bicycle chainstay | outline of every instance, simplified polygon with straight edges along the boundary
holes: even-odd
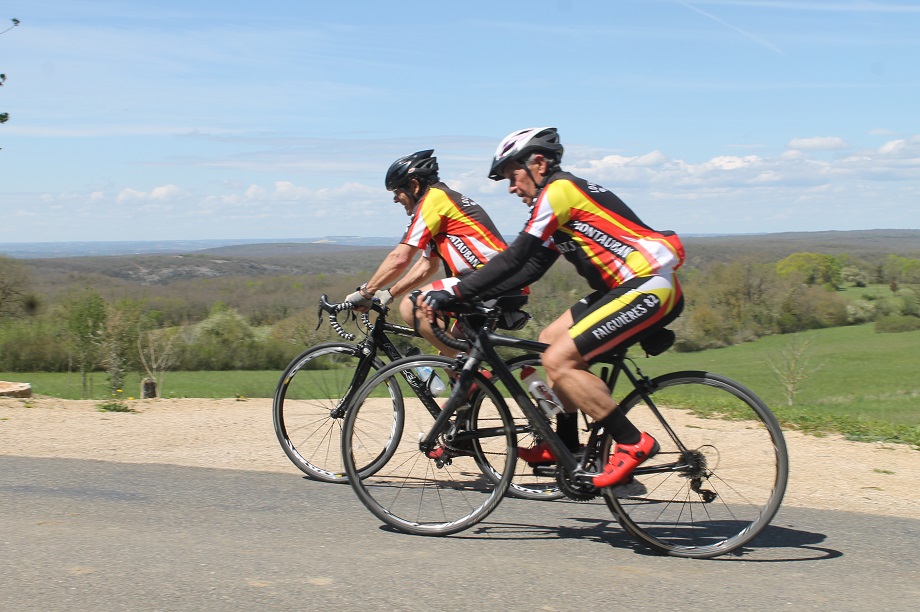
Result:
[[[702,488],[703,482],[708,481],[714,472],[708,468],[706,457],[698,450],[690,451],[683,457],[686,467],[675,469],[675,474],[690,481],[690,490],[699,495],[700,499],[694,502],[687,500],[687,503],[698,503],[709,504],[720,498],[718,493],[710,489]],[[675,499],[659,499],[645,494],[639,495],[629,495],[628,487],[642,486],[641,480],[642,474],[640,473],[628,483],[622,486],[628,488],[617,498],[652,503],[673,503]],[[678,451],[659,453],[656,457],[669,454],[680,455]]]

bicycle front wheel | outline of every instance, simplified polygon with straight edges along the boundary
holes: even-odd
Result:
[[[340,440],[347,402],[368,375],[380,369],[383,365],[379,359],[367,356],[354,344],[332,342],[317,345],[303,352],[290,363],[282,375],[275,392],[273,402],[273,418],[276,435],[283,450],[294,465],[312,478],[325,482],[345,482]],[[390,398],[394,405],[401,401],[398,387],[394,387],[394,393]],[[395,422],[395,414],[392,409],[389,413]]]
[[[785,491],[788,475],[788,454],[780,426],[768,408],[754,393],[730,379],[707,372],[688,371],[668,374],[652,380],[650,398],[662,419],[657,418],[651,406],[638,391],[631,392],[619,406],[637,427],[655,437],[662,449],[637,469],[632,480],[622,485],[603,489],[606,502],[622,526],[640,542],[661,553],[684,557],[707,558],[729,553],[749,542],[767,526],[778,510]],[[604,457],[612,450],[613,441],[608,435],[604,442]]]
[[[342,441],[345,472],[362,503],[378,518],[401,532],[419,535],[448,535],[470,527],[483,519],[498,505],[509,486],[515,455],[516,438],[513,421],[503,400],[492,385],[482,380],[476,415],[468,404],[461,405],[431,451],[423,452],[420,443],[430,432],[446,396],[436,398],[425,388],[416,394],[406,382],[418,369],[429,368],[445,383],[451,379],[453,360],[441,357],[423,356],[399,360],[380,370],[358,390],[345,421]],[[403,387],[402,420],[404,424],[389,460],[371,473],[359,476],[357,467],[366,463],[366,457],[378,456],[382,447],[387,444],[387,417],[380,404],[396,381]],[[488,456],[490,464],[499,465],[505,477],[495,479],[485,476],[479,466],[485,462],[483,456]]]

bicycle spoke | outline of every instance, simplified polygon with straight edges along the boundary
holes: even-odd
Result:
[[[343,398],[351,394],[357,373],[361,371],[360,364],[367,359],[374,360],[368,364],[372,373],[383,365],[353,345],[345,343],[324,343],[309,349],[293,360],[282,376],[273,401],[273,416],[276,434],[284,452],[296,466],[311,477],[325,482],[345,482],[341,450],[341,432],[347,406],[343,405]],[[400,401],[399,388],[387,389],[390,402],[395,405]],[[379,453],[367,457],[362,469],[366,469],[379,459]],[[395,408],[390,409],[392,426]]]
[[[515,440],[508,413],[501,399],[488,395],[483,401],[487,413],[498,419],[504,435],[478,438],[474,421],[471,439],[456,442],[456,450],[439,438],[435,450],[443,453],[439,459],[429,458],[420,448],[420,440],[427,436],[435,421],[422,402],[405,389],[401,408],[403,425],[388,460],[369,473],[353,479],[361,462],[360,447],[379,448],[383,442],[380,437],[368,438],[364,432],[380,432],[381,413],[377,389],[387,377],[402,379],[401,371],[413,370],[424,365],[434,368],[446,381],[446,369],[453,361],[445,358],[423,356],[395,362],[370,379],[359,391],[346,419],[343,440],[346,472],[359,498],[377,517],[400,531],[426,535],[444,535],[462,530],[484,518],[499,502],[508,485],[507,480],[495,481],[484,476],[475,456],[487,452],[501,454],[507,464],[508,450]]]
[[[637,426],[655,436],[662,450],[638,469],[633,483],[604,489],[605,499],[625,529],[642,542],[660,552],[679,556],[710,557],[736,550],[756,536],[769,522],[779,507],[785,488],[788,471],[788,460],[779,426],[768,410],[752,393],[728,379],[698,372],[668,374],[656,380],[655,405],[688,450],[676,463],[668,457],[680,456],[680,452],[639,394],[635,393],[624,400],[622,407]],[[613,444],[608,438],[607,449]]]

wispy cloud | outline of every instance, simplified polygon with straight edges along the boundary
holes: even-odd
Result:
[[[850,147],[843,138],[837,137],[811,137],[809,138],[796,138],[791,140],[787,145],[790,149],[809,150],[842,150]]]
[[[689,3],[676,0],[677,3],[701,15],[735,31],[756,43],[780,55],[785,55],[783,51],[773,44],[763,38],[730,23],[720,18]]]
[[[783,11],[838,12],[885,13],[920,13],[920,6],[912,2],[908,3],[875,2],[860,0],[837,2],[830,0],[823,2],[806,1],[762,0],[695,0],[696,5],[750,7]]]

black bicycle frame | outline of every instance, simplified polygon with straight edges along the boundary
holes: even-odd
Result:
[[[498,346],[543,354],[549,344],[505,335],[492,331],[497,314],[489,314],[485,325],[476,328],[466,325],[464,331],[473,338],[453,392],[444,406],[436,416],[435,424],[420,444],[423,451],[431,451],[438,437],[442,433],[456,409],[460,407],[470,388],[473,378],[483,362],[488,363],[499,380],[504,383],[512,398],[524,413],[540,439],[547,443],[560,464],[577,478],[585,479],[595,475],[585,471],[584,464],[587,454],[581,459],[569,450],[553,430],[552,424],[540,407],[533,402],[529,394],[517,380],[497,351]],[[654,390],[650,385],[650,380],[637,369],[638,374],[633,372],[625,365],[626,349],[620,349],[608,355],[602,362],[613,367],[608,370],[605,366],[600,377],[612,392],[621,374],[625,375],[633,387],[641,396],[678,447],[682,459],[686,455],[687,448],[663,417],[649,395]],[[640,466],[634,471],[636,475],[680,470],[688,467],[683,460],[648,468]],[[484,428],[468,435],[460,434],[454,440],[460,440],[505,435],[504,428]],[[593,427],[586,447],[593,448],[597,442],[598,428]]]
[[[398,360],[404,357],[399,351],[395,344],[386,334],[391,333],[411,337],[419,337],[414,329],[386,321],[387,308],[375,303],[371,308],[379,314],[365,338],[355,345],[355,351],[361,355],[351,383],[339,403],[333,411],[333,416],[341,418],[351,401],[353,396],[367,378],[377,351],[381,349],[391,362]],[[411,371],[405,371],[402,375],[415,393],[433,414],[440,409],[428,391],[426,383]],[[327,312],[333,320],[336,312],[340,312],[335,304],[330,304],[324,295],[320,298],[319,317],[321,323],[323,311]],[[332,325],[342,335],[340,326]]]

